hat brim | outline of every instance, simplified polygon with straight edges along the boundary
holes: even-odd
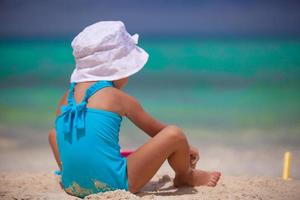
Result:
[[[72,73],[71,77],[70,82],[80,82],[93,81],[106,80],[110,81],[117,80],[130,76],[136,73],[142,69],[147,62],[149,57],[148,53],[141,48],[136,45],[127,55],[119,59],[114,60],[110,63],[106,63],[88,68],[79,69],[76,67]]]

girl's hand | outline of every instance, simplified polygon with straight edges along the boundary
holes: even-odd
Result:
[[[195,169],[197,163],[200,157],[199,154],[199,150],[196,148],[190,145],[190,161],[191,167]]]

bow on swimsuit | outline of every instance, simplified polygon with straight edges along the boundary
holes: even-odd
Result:
[[[126,171],[127,167],[127,159],[120,155],[119,136],[120,127],[122,120],[122,116],[114,112],[98,109],[86,107],[89,98],[98,91],[106,87],[114,87],[112,81],[98,81],[86,90],[85,96],[81,102],[77,104],[74,98],[74,90],[76,83],[71,83],[68,99],[68,105],[61,106],[61,114],[55,119],[55,127],[57,135],[57,141],[60,158],[62,163],[61,178],[61,183],[66,192],[72,195],[77,196],[82,198],[90,194],[119,189],[124,189],[128,192],[128,179]]]

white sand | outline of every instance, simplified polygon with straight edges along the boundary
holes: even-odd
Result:
[[[135,195],[121,190],[91,195],[86,197],[85,199],[101,200],[104,199],[172,199],[249,199],[270,199],[293,200],[300,200],[300,180],[284,181],[278,178],[258,177],[239,177],[223,176],[216,188],[204,187],[188,187],[174,188],[172,185],[172,178],[168,175],[157,174],[142,190],[141,192]],[[65,193],[60,187],[55,176],[50,173],[44,173],[32,172],[28,173],[24,172],[0,172],[0,199],[54,199],[79,199]]]
[[[226,138],[217,136],[203,135],[190,141],[200,148],[201,159],[198,164],[202,169],[219,170],[224,174],[216,188],[202,187],[188,187],[174,188],[172,185],[173,172],[166,162],[149,183],[143,188],[141,192],[135,195],[121,190],[100,194],[90,195],[87,199],[192,199],[210,199],[214,200],[233,199],[238,199],[295,200],[300,200],[300,151],[298,143],[298,135],[295,134],[295,145],[292,143],[282,144],[277,142],[270,137],[266,138],[259,137],[260,145],[258,144],[258,140],[250,141],[254,134],[250,133],[251,137],[240,136],[235,140],[226,141]],[[47,142],[47,133],[43,134],[26,129],[16,130],[11,127],[4,129],[0,127],[0,200],[13,199],[49,199],[57,200],[80,199],[67,194],[61,189],[57,179],[53,172],[57,167]],[[293,180],[289,181],[285,181],[275,177],[280,177],[282,166],[282,156],[286,149],[290,149],[293,154],[292,169],[291,173]],[[23,134],[16,134],[21,131]]]

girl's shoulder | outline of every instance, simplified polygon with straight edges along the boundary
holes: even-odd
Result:
[[[109,99],[111,101],[116,101],[118,102],[126,100],[130,95],[129,95],[125,92],[117,88],[111,87],[107,87],[97,91],[92,97],[91,95],[90,99],[95,98],[98,100],[103,99]]]
[[[128,94],[124,91],[113,87],[107,87],[98,91],[92,96],[89,98],[87,106],[88,107],[105,110],[107,110],[118,113],[122,116],[124,116],[128,109],[129,108],[133,108],[135,104],[138,104],[138,101],[132,96]],[[68,101],[67,101],[69,90],[67,90],[63,96],[58,104],[57,110],[56,111],[56,115],[59,115],[61,113],[60,108],[63,105],[67,105]],[[75,94],[75,98],[79,103],[81,98],[81,100],[84,95],[82,90],[81,94],[79,93]]]
[[[88,103],[88,107],[92,107],[96,108],[103,109],[118,113],[123,116],[125,115],[128,108],[132,103],[131,103],[134,99],[136,102],[135,98],[128,94],[124,91],[113,87],[106,87],[108,88],[103,88],[102,91],[99,91],[93,95],[90,99]]]

